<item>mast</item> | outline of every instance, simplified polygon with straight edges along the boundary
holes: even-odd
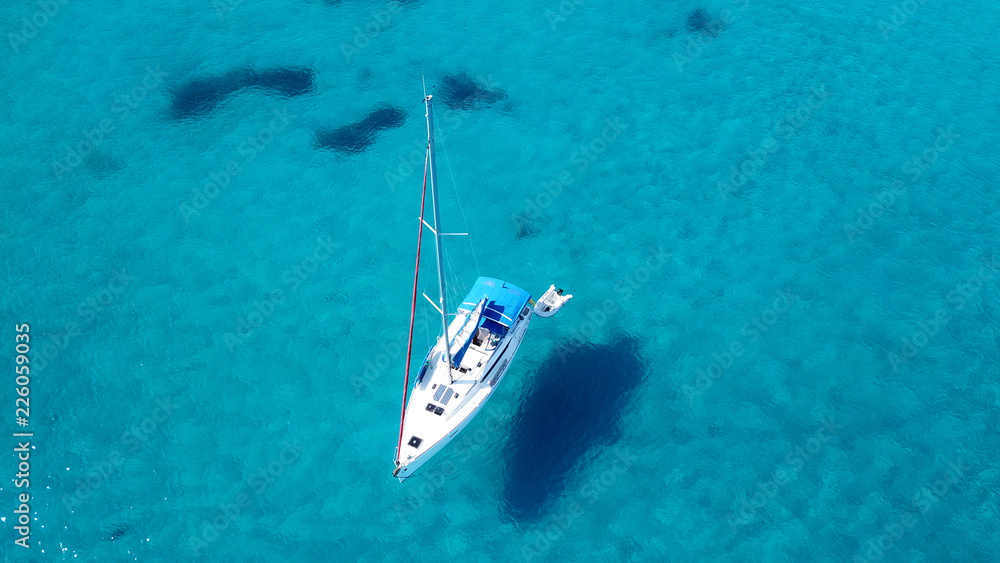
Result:
[[[432,120],[432,95],[427,95],[425,99],[428,140],[429,166],[432,206],[434,222],[433,230],[435,237],[436,255],[440,297],[439,301],[440,311],[442,316],[444,351],[450,378],[451,368],[450,342],[448,335],[448,328],[445,279],[443,268],[442,245],[441,240],[439,207],[434,156],[434,142]]]

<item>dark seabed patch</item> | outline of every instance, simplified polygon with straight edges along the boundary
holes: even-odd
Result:
[[[374,71],[369,65],[360,69],[357,74],[358,83],[365,87],[371,87],[376,76]]]
[[[116,173],[125,168],[125,163],[107,152],[96,149],[84,159],[84,166],[92,175],[98,178],[103,178]]]
[[[304,67],[288,67],[261,71],[254,69],[240,69],[219,75],[193,80],[173,90],[171,112],[175,119],[182,119],[199,116],[208,113],[232,95],[244,89],[256,88],[285,97],[299,96],[313,90],[315,86],[315,73],[312,69]]]
[[[116,527],[108,533],[107,539],[111,541],[115,541],[119,539],[125,535],[129,530],[128,524],[124,524]]]
[[[491,89],[477,82],[466,73],[446,75],[442,80],[440,90],[442,99],[447,106],[453,109],[469,110],[489,106],[507,100],[508,96],[506,92],[498,88]]]
[[[514,216],[513,220],[515,225],[515,237],[519,240],[531,236],[537,232],[537,228],[534,221],[534,218],[525,211]]]
[[[610,445],[617,440],[630,403],[644,382],[646,374],[645,363],[640,354],[639,340],[630,334],[618,334],[607,344],[589,344],[567,351],[555,350],[533,379],[533,387],[526,392],[526,397],[513,426],[506,450],[506,468],[502,497],[507,513],[520,522],[540,519],[549,502],[564,490],[567,477],[588,452],[598,447]]]
[[[334,129],[321,130],[316,133],[316,144],[318,148],[331,149],[342,153],[355,154],[362,152],[370,146],[374,140],[376,133],[381,130],[399,127],[404,123],[406,115],[403,110],[390,106],[383,106],[374,110],[361,121]]]
[[[710,15],[708,11],[702,8],[698,8],[689,13],[686,20],[687,29],[694,32],[695,31],[715,37],[725,28],[724,24],[721,20]]]

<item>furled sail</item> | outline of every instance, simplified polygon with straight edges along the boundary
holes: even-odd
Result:
[[[478,327],[479,321],[486,304],[486,299],[483,298],[469,316],[458,334],[461,334],[464,330],[469,329],[468,335],[463,344],[453,356],[453,367],[457,368],[460,367],[462,361],[476,333],[476,328]]]

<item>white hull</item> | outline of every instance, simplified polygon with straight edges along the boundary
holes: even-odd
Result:
[[[393,473],[401,482],[412,476],[428,461],[444,448],[480,411],[504,377],[523,339],[534,313],[526,306],[509,331],[491,352],[483,347],[471,346],[461,364],[464,372],[454,368],[449,371],[441,340],[429,353],[427,370],[409,398],[403,428],[402,451],[397,453],[397,470]],[[461,328],[468,315],[467,311],[461,311],[452,322],[448,333],[456,334],[455,342],[463,342]]]
[[[408,389],[404,389],[404,402],[393,475],[402,481],[412,476],[451,441],[480,411],[502,380],[518,350],[533,316],[539,309],[532,310],[530,293],[499,279],[480,276],[449,323],[441,242],[442,234],[468,234],[440,232],[440,218],[434,155],[432,96],[425,96],[428,140],[420,218],[421,227],[417,245],[417,262],[411,311],[405,386],[409,387],[413,330],[415,316],[420,262],[420,240],[425,227],[434,233],[439,293],[437,302],[424,294],[442,317],[442,335],[428,353],[417,374],[412,392],[407,398]],[[551,316],[570,296],[562,296],[560,291],[546,298],[539,316]],[[433,225],[426,223],[424,209],[428,179],[430,179]]]

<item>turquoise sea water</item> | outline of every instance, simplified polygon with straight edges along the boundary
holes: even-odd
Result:
[[[991,2],[882,1],[861,5],[814,2],[613,3],[590,0],[495,6],[425,0],[398,4],[371,0],[122,4],[65,1],[0,5],[3,134],[0,138],[0,251],[4,428],[15,431],[15,323],[31,325],[30,487],[14,487],[17,441],[10,436],[0,481],[5,561],[399,561],[411,558],[470,561],[998,561],[998,307],[1000,268],[996,147],[1000,141],[997,9]],[[448,240],[456,294],[479,273],[503,278],[538,294],[555,282],[576,296],[556,318],[535,320],[506,381],[483,412],[422,475],[401,485],[390,477],[398,427],[424,136],[421,75],[430,87],[463,72],[508,98],[465,111],[437,104],[444,228],[471,231],[478,269],[464,240]],[[192,81],[250,68],[312,68],[316,86],[301,96],[245,89],[189,120],[171,116],[171,94]],[[404,126],[382,130],[364,152],[349,155],[315,147],[315,132],[357,122],[384,103],[406,111]],[[16,494],[30,492],[30,550],[15,545]],[[417,360],[437,326],[418,317]],[[689,30],[698,9],[724,24]]]

